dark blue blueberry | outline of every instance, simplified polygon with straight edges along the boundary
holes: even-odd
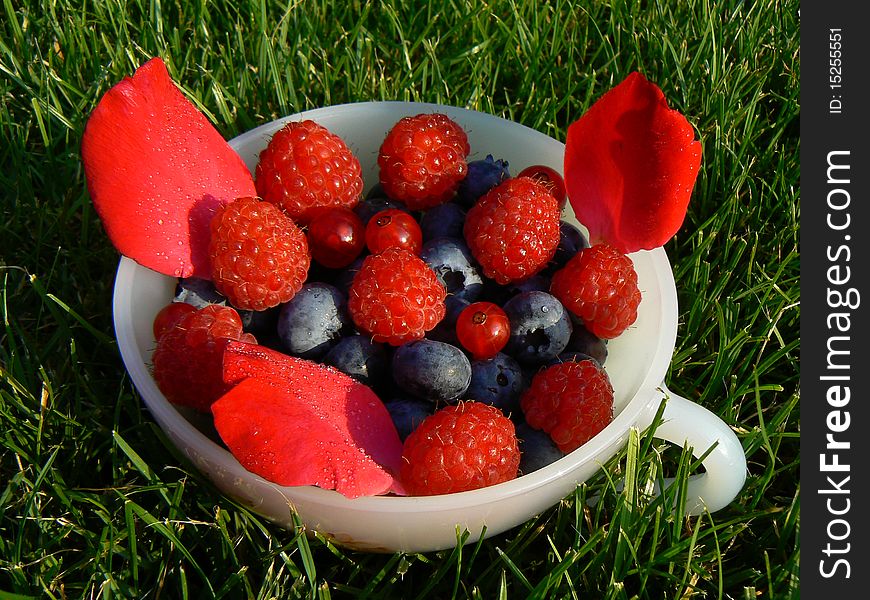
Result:
[[[604,365],[608,355],[608,349],[606,340],[599,338],[593,334],[583,325],[581,320],[572,315],[573,332],[565,351],[585,354],[595,359],[600,365]]]
[[[519,402],[520,396],[525,386],[525,381],[521,367],[516,360],[504,353],[498,353],[494,358],[471,362],[472,372],[471,382],[465,396],[469,399],[478,401],[498,407],[507,415],[511,415],[519,411]]]
[[[470,207],[482,196],[497,185],[510,177],[508,163],[501,159],[495,160],[492,155],[487,155],[485,159],[469,161],[467,174],[460,184],[457,191],[457,200],[462,206]]]
[[[368,337],[360,335],[351,335],[341,339],[333,348],[328,351],[323,359],[324,363],[333,366],[344,373],[371,387],[381,386],[389,376],[390,360],[389,352],[383,344],[371,341]]]
[[[455,346],[461,346],[456,333],[456,322],[460,313],[471,303],[466,300],[455,296],[447,296],[445,300],[446,311],[444,316],[435,327],[426,334],[426,338],[451,344]]]
[[[277,324],[280,312],[280,307],[274,307],[263,311],[239,310],[238,312],[242,321],[244,331],[252,334],[260,340],[260,338],[266,339],[276,336],[277,328]]]
[[[205,279],[195,277],[179,278],[175,291],[175,301],[188,303],[198,309],[200,309],[210,304],[215,304],[228,305],[227,298],[219,293],[216,289],[212,281]]]
[[[377,187],[370,194],[355,206],[353,210],[360,218],[365,226],[373,215],[383,210],[393,208],[407,211],[407,207],[401,202],[391,199],[380,193],[372,194]]]
[[[471,380],[471,365],[469,360],[459,348],[450,344],[426,339],[409,342],[398,347],[393,354],[392,365],[393,379],[399,388],[415,397],[432,401],[450,401],[458,398],[466,392]]]
[[[560,241],[553,259],[551,260],[546,269],[546,273],[552,273],[561,268],[574,256],[582,250],[590,246],[588,239],[578,227],[566,221],[561,221],[560,226]]]
[[[429,401],[420,399],[399,397],[389,400],[385,404],[399,435],[400,439],[404,441],[422,421],[434,412],[434,404]]]
[[[538,291],[549,292],[551,281],[549,277],[539,273],[520,281],[510,283],[506,287],[510,290],[515,291],[515,294],[532,291]]]
[[[334,285],[338,279],[344,272],[347,267],[339,268],[329,268],[322,265],[316,261],[311,260],[307,275],[306,282],[319,282],[328,283]]]
[[[554,362],[558,361],[558,357],[544,364],[532,364],[520,363],[522,370],[525,383],[527,387],[531,384],[535,376],[542,370]],[[524,417],[516,419],[519,422],[523,421]]]
[[[335,273],[331,280],[333,285],[347,297],[349,294],[350,288],[356,273],[358,273],[365,258],[365,256],[360,256],[351,264]]]
[[[543,274],[539,273],[520,281],[512,282],[502,285],[489,278],[485,278],[483,296],[488,300],[500,305],[502,305],[515,296],[521,293],[531,291],[539,291],[548,292],[551,284],[551,279]]]
[[[534,429],[526,423],[522,423],[516,426],[516,430],[521,456],[519,470],[521,474],[525,475],[544,467],[558,460],[564,456],[546,432]]]
[[[427,210],[420,219],[420,225],[424,242],[443,237],[462,239],[466,211],[459,205],[453,202],[448,202],[436,206]]]
[[[277,327],[278,335],[285,351],[292,355],[310,359],[320,358],[330,350],[350,328],[350,321],[346,311],[346,298],[336,287],[325,283],[315,282],[304,284],[294,297],[281,307]]]
[[[518,294],[505,303],[503,308],[510,321],[511,334],[504,351],[522,363],[533,364],[544,364],[555,358],[566,348],[572,333],[572,325],[568,312],[556,298],[547,292],[539,291],[530,291]]]
[[[464,240],[456,238],[438,238],[425,243],[422,248],[420,255],[421,259],[435,272],[439,280],[445,287],[448,295],[457,297],[472,303],[480,296],[483,289],[483,279],[470,251]]]

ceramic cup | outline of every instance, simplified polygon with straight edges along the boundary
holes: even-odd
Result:
[[[310,486],[281,487],[246,471],[202,426],[198,427],[164,398],[149,373],[150,355],[153,348],[152,321],[157,312],[173,297],[175,281],[122,257],[117,273],[113,305],[116,334],[124,363],[147,408],[171,440],[224,493],[278,524],[291,527],[294,510],[307,529],[317,531],[345,547],[373,551],[425,552],[453,547],[457,541],[457,529],[469,531],[469,542],[513,528],[559,502],[594,473],[626,444],[631,427],[643,430],[651,424],[664,398],[668,399],[655,436],[681,446],[689,445],[697,457],[709,451],[703,462],[704,472],[690,478],[686,508],[688,514],[720,510],[734,499],[744,484],[746,467],[744,451],[735,434],[720,418],[698,404],[669,392],[663,383],[675,347],[678,314],[677,297],[672,271],[664,249],[632,253],[642,295],[637,322],[610,344],[606,367],[615,391],[615,417],[611,424],[589,442],[553,464],[514,480],[482,489],[448,495],[425,497],[364,497],[351,500],[333,491]],[[259,153],[274,133],[290,120],[312,119],[343,138],[360,159],[367,188],[377,181],[376,153],[385,134],[399,118],[424,112],[444,112],[467,131],[471,149],[470,161],[490,154],[508,161],[512,174],[532,164],[544,164],[562,172],[564,145],[540,132],[488,114],[441,105],[399,102],[376,102],[333,106],[301,113],[260,126],[230,141],[253,173]],[[569,206],[567,219],[576,223]]]

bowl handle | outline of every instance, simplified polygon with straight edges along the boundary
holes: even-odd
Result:
[[[661,421],[654,436],[680,446],[689,445],[697,458],[712,447],[702,462],[706,472],[689,477],[687,489],[685,512],[690,515],[699,515],[706,511],[715,512],[727,506],[740,493],[746,478],[746,456],[740,441],[728,425],[714,413],[694,402],[673,393],[663,385],[659,388],[665,393],[666,403]],[[658,402],[652,402],[648,425],[651,423],[658,408]],[[666,487],[673,482],[673,478],[665,478],[664,482]]]

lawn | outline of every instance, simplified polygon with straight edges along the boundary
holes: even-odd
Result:
[[[777,1],[591,2],[512,0],[483,2],[169,1],[4,0],[0,9],[0,448],[0,598],[289,598],[298,597],[451,598],[796,598],[799,566],[799,66],[798,3]],[[109,243],[88,196],[80,155],[81,133],[100,95],[152,56],[161,56],[184,91],[227,139],[280,116],[330,104],[379,99],[437,102],[504,116],[564,141],[567,127],[606,91],[636,69],[661,86],[670,104],[688,117],[703,145],[704,158],[685,223],[665,248],[673,265],[680,303],[679,337],[667,381],[670,388],[715,412],[735,430],[746,452],[748,470],[745,488],[729,507],[697,518],[674,515],[621,480],[641,482],[669,473],[682,485],[696,466],[690,455],[645,434],[572,495],[520,527],[453,551],[423,554],[366,554],[340,548],[317,536],[281,529],[218,493],[162,436],[127,376],[112,333],[111,296],[118,254]]]

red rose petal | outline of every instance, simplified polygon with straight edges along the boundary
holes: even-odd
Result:
[[[171,79],[162,59],[154,58],[109,90],[101,99],[87,122],[82,141],[82,154],[89,193],[111,241],[120,253],[153,270],[171,276],[210,278],[207,249],[209,221],[218,205],[242,196],[257,196],[253,178],[242,160],[196,107],[186,99]]]
[[[335,490],[350,498],[384,493],[393,486],[393,478],[358,447],[337,422],[323,417],[315,408],[316,403],[304,386],[279,385],[267,379],[247,378],[212,405],[215,426],[222,439],[244,468],[277,484],[287,486],[312,485]]]
[[[399,482],[392,479],[385,487],[379,488],[383,482],[383,476],[370,472],[368,462],[384,467],[383,474],[398,473],[401,465],[402,443],[387,409],[370,388],[333,368],[311,361],[289,356],[258,345],[231,341],[224,352],[224,382],[238,385],[253,378],[268,383],[277,393],[259,396],[259,401],[252,404],[242,403],[232,409],[243,423],[258,424],[267,411],[276,412],[271,418],[278,418],[281,407],[289,402],[299,406],[310,419],[286,424],[285,428],[276,430],[274,439],[267,438],[270,444],[287,445],[287,437],[305,439],[308,431],[316,423],[328,426],[331,438],[336,444],[337,455],[331,457],[329,447],[321,448],[320,433],[310,436],[310,442],[293,442],[319,446],[315,453],[322,452],[322,463],[317,463],[317,468],[326,469],[343,462],[359,489],[345,486],[340,477],[335,482],[337,491],[346,495],[383,493],[389,489],[397,493],[405,493]],[[283,455],[276,467],[283,475],[302,465],[294,455]],[[223,436],[216,413],[228,410],[226,402],[216,409],[212,407],[219,433]],[[308,484],[331,487],[313,479],[296,485]],[[356,454],[347,455],[344,444],[354,446]],[[252,454],[250,448],[238,447],[238,451],[246,455]]]
[[[636,71],[603,96],[581,117],[568,128],[564,167],[565,181],[570,201],[578,220],[588,228],[592,242],[605,241],[627,253],[662,246],[676,233],[682,224],[701,161],[701,144],[694,139],[694,130],[682,114],[668,107],[662,91]]]

